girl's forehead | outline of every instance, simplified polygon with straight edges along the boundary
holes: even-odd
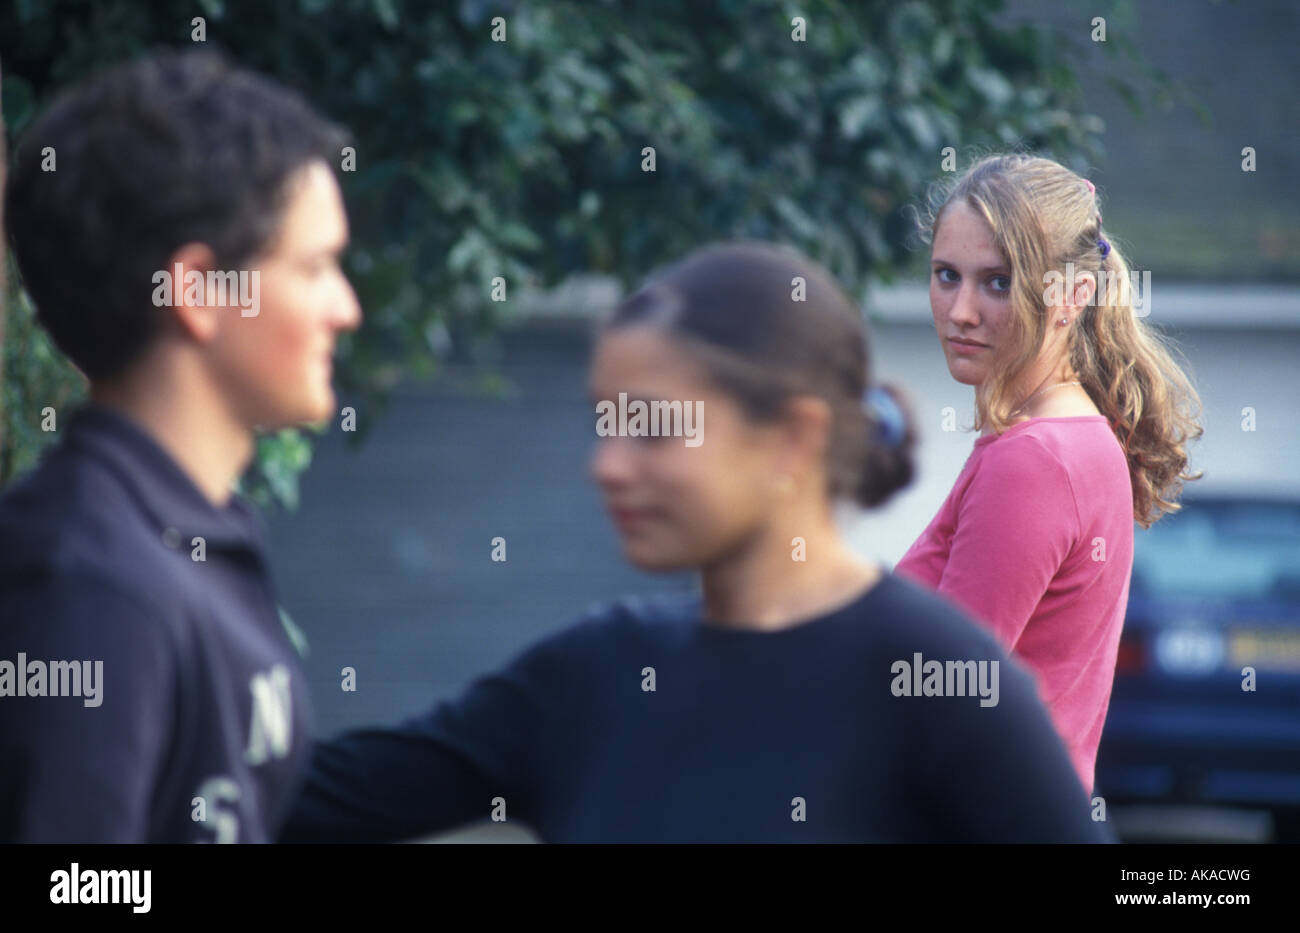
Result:
[[[941,215],[935,234],[937,238],[947,234],[951,235],[955,234],[968,235],[978,232],[985,235],[991,240],[993,236],[993,230],[986,217],[963,200],[952,204]]]
[[[598,359],[630,365],[650,367],[669,371],[685,368],[689,351],[683,344],[662,331],[646,327],[633,326],[605,332],[596,341],[596,355]]]
[[[630,328],[608,332],[600,336],[596,342],[590,369],[590,377],[593,384],[600,382],[626,383],[635,382],[643,386],[662,386],[699,383],[705,381],[697,363],[684,343],[674,340],[668,335],[645,328]]]
[[[1006,259],[998,246],[993,230],[981,215],[966,207],[966,213],[949,218],[945,217],[935,234],[931,247],[932,259],[969,259],[982,265],[991,266],[1004,264]]]

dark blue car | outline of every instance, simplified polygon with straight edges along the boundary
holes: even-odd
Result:
[[[1110,708],[1099,752],[1096,789],[1112,804],[1152,803],[1236,808],[1271,812],[1278,841],[1296,841],[1300,806],[1300,496],[1188,495],[1182,510],[1137,533],[1131,590]]]

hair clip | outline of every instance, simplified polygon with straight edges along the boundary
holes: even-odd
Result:
[[[864,395],[864,402],[870,417],[876,423],[876,435],[878,440],[890,449],[895,449],[901,445],[906,432],[906,418],[890,393],[879,386],[874,386]]]

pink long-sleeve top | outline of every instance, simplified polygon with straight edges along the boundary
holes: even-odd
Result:
[[[1006,649],[1024,662],[1036,676],[1039,690],[1086,791],[1092,791],[1096,756],[1109,702],[1132,569],[1134,525],[1132,488],[1126,457],[1105,416],[1035,418],[1014,424],[1000,435],[980,436],[944,505],[894,569],[948,597],[990,627]]]

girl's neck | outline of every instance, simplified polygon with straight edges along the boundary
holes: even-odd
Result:
[[[771,528],[736,552],[703,570],[701,579],[704,617],[712,623],[750,630],[776,631],[822,615],[861,596],[883,576],[879,567],[855,555],[844,543],[830,520],[815,529],[808,529],[800,536]]]
[[[1018,410],[1011,412],[1010,423],[1014,424],[1038,418],[1067,417],[1100,414],[1098,409],[1082,386],[1069,384],[1080,380],[1070,367],[1059,363],[1054,369],[1033,374],[1029,379],[1023,381]],[[986,436],[992,433],[992,428],[986,426],[980,436]]]

